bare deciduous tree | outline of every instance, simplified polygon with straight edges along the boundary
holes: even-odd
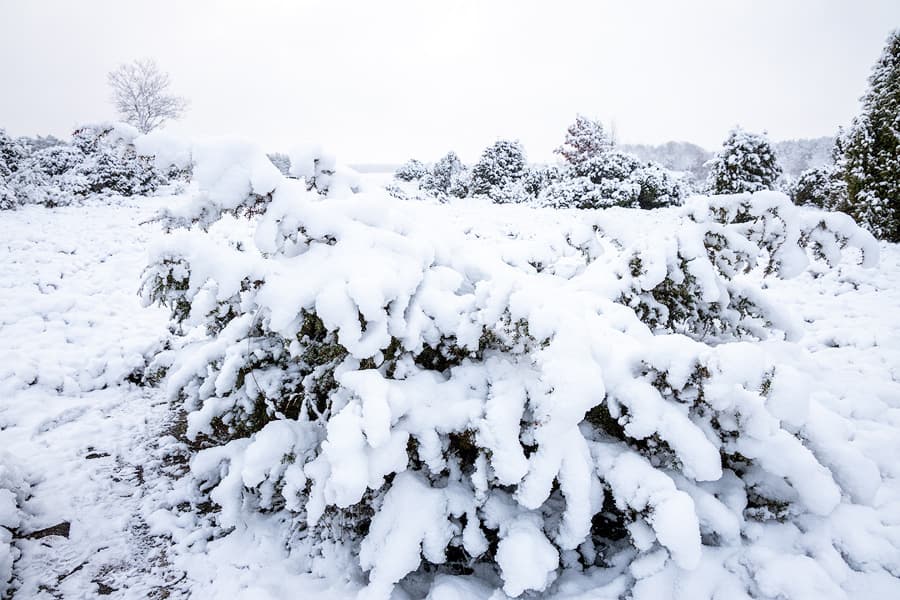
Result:
[[[129,63],[120,65],[117,69],[108,74],[108,81],[113,93],[112,100],[122,119],[138,128],[141,132],[146,133],[158,127],[167,120],[181,117],[189,104],[185,98],[167,93],[170,83],[169,75],[161,71],[153,59],[139,59]]]

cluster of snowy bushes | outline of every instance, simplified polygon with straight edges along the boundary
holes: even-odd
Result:
[[[471,575],[511,596],[548,590],[563,573],[606,571],[630,577],[633,598],[662,597],[676,587],[693,591],[692,598],[789,595],[785,586],[816,586],[837,560],[853,566],[880,559],[861,555],[853,544],[809,559],[800,548],[770,549],[772,537],[872,493],[872,483],[823,430],[812,427],[804,373],[771,363],[752,340],[794,337],[797,326],[746,273],[754,269],[773,277],[795,277],[814,260],[836,265],[846,247],[867,266],[877,261],[878,245],[846,215],[798,207],[776,192],[692,198],[683,205],[649,211],[615,208],[583,211],[503,205],[485,206],[404,202],[384,193],[355,193],[317,159],[291,160],[294,178],[287,178],[253,146],[193,146],[150,135],[136,144],[162,168],[191,165],[201,192],[187,205],[163,215],[173,232],[154,252],[142,285],[143,301],[167,306],[182,342],[158,355],[148,371],[166,372],[170,395],[183,400],[194,454],[185,487],[174,502],[211,516],[214,527],[199,534],[189,515],[185,543],[266,522],[278,524],[294,556],[304,556],[313,572],[362,577],[365,597],[387,599],[397,583],[418,594],[439,574]],[[817,575],[792,584],[783,575],[785,563]]]
[[[13,532],[20,527],[24,515],[22,507],[29,494],[30,486],[22,472],[12,461],[11,457],[0,451],[0,598],[6,598],[12,582],[12,570],[13,562],[19,557],[19,550],[13,546]]]
[[[150,161],[136,154],[132,143],[138,132],[130,126],[119,124],[100,124],[80,127],[73,134],[71,142],[44,146],[27,144],[9,137],[4,131],[0,129],[0,209],[10,209],[23,204],[39,204],[51,207],[68,204],[78,199],[97,194],[115,194],[127,196],[148,194],[167,181],[166,174],[155,169]]]
[[[688,189],[680,176],[653,162],[643,163],[631,154],[617,150],[599,122],[579,115],[567,131],[565,142],[557,151],[562,156],[563,164],[559,166],[529,165],[523,148],[518,142],[501,140],[488,147],[477,162],[468,170],[453,151],[430,167],[414,159],[401,166],[394,175],[398,181],[417,183],[418,191],[437,198],[477,196],[486,197],[497,203],[524,203],[540,206],[586,208],[598,208],[614,206],[634,208],[653,208],[680,204]],[[400,197],[407,196],[400,187],[395,187],[391,192]]]

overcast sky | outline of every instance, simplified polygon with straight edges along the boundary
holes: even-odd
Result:
[[[715,149],[733,125],[768,131],[773,140],[829,135],[855,115],[869,72],[892,28],[900,27],[900,0],[869,0],[545,1],[329,1],[0,0],[0,125],[16,135],[46,133],[64,136],[79,122],[113,118],[105,74],[123,61],[150,56],[172,75],[174,90],[193,102],[187,117],[170,128],[196,135],[230,135],[254,139],[270,150],[287,149],[298,141],[317,140],[348,162],[397,162],[413,156],[431,161],[450,149],[473,161],[486,145],[502,137],[520,138],[533,160],[547,159],[578,111],[613,125],[620,142],[645,144],[684,139]]]

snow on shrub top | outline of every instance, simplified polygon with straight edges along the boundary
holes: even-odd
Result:
[[[193,148],[191,155],[201,192],[183,213],[164,215],[170,225],[186,227],[155,250],[142,287],[144,301],[165,304],[186,336],[181,349],[160,354],[156,367],[169,367],[169,390],[187,401],[188,435],[203,447],[191,464],[196,488],[221,507],[219,523],[223,528],[242,526],[249,510],[286,511],[307,524],[306,545],[320,558],[329,544],[354,548],[371,598],[387,598],[395,584],[426,562],[452,573],[493,570],[507,595],[546,590],[563,568],[609,564],[619,556],[631,556],[633,573],[657,571],[669,560],[680,569],[696,569],[710,546],[738,544],[747,519],[806,513],[828,515],[842,498],[826,462],[793,433],[806,417],[806,400],[797,373],[772,365],[758,348],[741,340],[792,334],[796,324],[743,275],[753,268],[786,278],[802,272],[813,258],[835,263],[846,246],[857,247],[866,266],[877,261],[877,244],[847,217],[794,206],[784,195],[773,192],[691,199],[683,206],[652,211],[535,209],[518,206],[435,205],[400,201],[381,193],[317,194],[315,169],[298,173],[304,180],[285,179],[262,152],[245,145]],[[252,238],[240,222],[224,215],[252,215]]]
[[[12,543],[13,531],[19,528],[25,515],[22,508],[25,501],[30,494],[30,485],[23,472],[13,461],[12,457],[0,450],[0,596],[5,598],[10,589],[13,562],[19,557],[20,552]]]

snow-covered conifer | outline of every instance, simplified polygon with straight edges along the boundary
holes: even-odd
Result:
[[[613,142],[600,122],[579,114],[573,124],[569,126],[563,145],[554,151],[561,155],[568,164],[576,165],[600,156],[612,148]]]
[[[839,170],[847,190],[846,210],[858,221],[880,238],[894,242],[900,242],[900,50],[900,49],[900,30],[893,32],[869,79],[869,88],[862,99],[862,112],[852,123],[843,141],[843,155]]]
[[[527,164],[524,150],[518,141],[499,140],[484,151],[481,157],[471,170],[470,190],[473,195],[499,196],[503,188],[516,182],[525,175]]]
[[[765,135],[745,131],[738,126],[730,132],[721,149],[709,163],[710,171],[707,182],[708,192],[715,194],[729,194],[773,189],[782,172],[773,149]]]

